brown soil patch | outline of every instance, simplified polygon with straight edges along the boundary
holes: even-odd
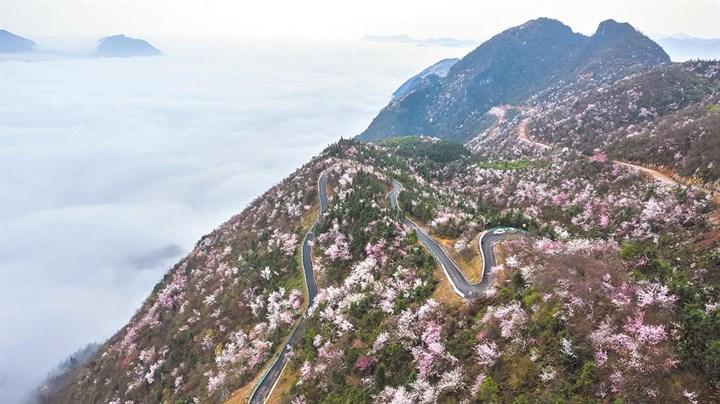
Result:
[[[468,261],[464,258],[454,249],[454,245],[457,239],[445,239],[431,235],[431,237],[443,247],[451,258],[455,261],[468,283],[473,284],[479,283],[482,279],[483,269],[483,264],[478,248],[478,235],[474,239],[470,241],[470,249],[472,252],[472,259]]]
[[[452,288],[445,274],[439,265],[436,266],[434,277],[437,282],[435,289],[431,297],[440,303],[454,307],[459,307],[464,301]]]
[[[225,402],[227,404],[246,404],[248,401],[256,385],[259,381],[261,377],[265,370],[264,368],[263,371],[258,374],[255,379],[250,382],[246,385],[235,391],[231,395]]]
[[[293,385],[300,375],[300,371],[299,369],[292,371],[286,366],[283,370],[279,377],[276,385],[267,400],[268,403],[277,403],[281,402],[284,394],[289,392]]]
[[[504,250],[501,242],[498,242],[495,247],[495,251],[496,263],[504,268],[504,269],[499,272],[495,283],[498,284],[504,283],[507,278],[507,274],[508,270],[505,267]]]

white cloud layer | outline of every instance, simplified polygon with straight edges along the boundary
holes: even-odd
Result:
[[[162,44],[166,56],[155,58],[115,59],[73,59],[29,62],[0,61],[0,141],[1,220],[0,261],[1,344],[0,403],[15,403],[57,362],[89,341],[102,341],[124,325],[165,271],[201,237],[335,140],[360,133],[404,79],[442,58],[460,56],[468,50],[371,43],[331,44],[270,43],[256,44]]]

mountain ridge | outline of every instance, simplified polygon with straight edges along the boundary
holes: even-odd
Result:
[[[443,78],[446,77],[450,69],[460,59],[454,58],[447,59],[444,59],[432,65],[409,79],[400,86],[393,94],[394,99],[400,98],[421,87],[428,84],[423,82],[429,79],[427,78],[434,75],[439,78]]]
[[[161,51],[153,46],[145,40],[128,37],[122,34],[101,38],[98,42],[97,48],[95,54],[96,57],[127,57],[150,56],[158,56],[163,55]]]
[[[429,135],[462,142],[471,138],[480,131],[481,117],[493,106],[507,103],[520,104],[537,92],[565,80],[575,80],[577,75],[589,76],[598,81],[609,80],[620,75],[620,71],[638,66],[650,67],[671,61],[659,46],[627,24],[621,24],[611,20],[602,22],[593,36],[589,37],[575,33],[567,26],[556,20],[540,18],[506,30],[490,39],[464,57],[452,67],[445,78],[424,89],[393,101],[378,114],[367,129],[358,136],[359,140],[378,140],[386,137],[419,134]]]
[[[392,35],[387,36],[371,35],[368,34],[363,36],[362,40],[370,42],[400,43],[413,44],[420,46],[426,46],[431,45],[445,47],[461,47],[476,46],[480,41],[469,39],[445,38],[434,38],[416,39],[406,34]]]
[[[25,53],[32,52],[34,48],[37,44],[33,41],[22,37],[0,28],[0,53]]]
[[[669,37],[660,37],[655,39],[671,57],[674,62],[681,62],[689,60],[698,59],[720,60],[720,38],[712,38],[708,39],[691,37],[692,36],[675,37],[671,36]]]

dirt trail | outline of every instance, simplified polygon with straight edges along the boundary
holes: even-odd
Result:
[[[488,132],[487,138],[492,139],[498,134],[500,127],[504,124],[506,120],[505,116],[507,112],[511,107],[504,105],[493,107],[489,113],[491,113],[496,116],[498,120]]]
[[[612,161],[614,164],[632,168],[639,170],[653,177],[657,180],[664,183],[671,185],[685,185],[658,171],[642,166],[628,163],[617,160]]]
[[[495,116],[497,120],[490,129],[477,135],[473,138],[465,143],[466,146],[472,150],[487,140],[495,138],[500,132],[501,127],[505,124],[507,120],[506,115],[508,111],[512,110],[536,112],[538,110],[534,107],[526,106],[500,105],[496,105],[489,110],[487,114]],[[519,130],[521,131],[520,138],[523,141],[535,144],[546,149],[551,147],[530,140],[525,133],[529,119],[525,118],[520,124]]]
[[[699,190],[712,195],[717,202],[720,202],[720,193],[714,192],[712,190],[694,185],[681,181],[679,181],[659,171],[643,166],[629,163],[617,160],[613,160],[614,164],[632,168],[639,170],[651,176],[661,182],[671,185],[682,185],[680,186],[690,185],[691,188]],[[526,143],[529,143],[544,149],[549,149],[553,146],[536,141],[530,139],[527,134],[527,128],[531,118],[525,118],[519,123],[517,131],[519,140]],[[524,107],[514,107],[520,109]]]
[[[686,186],[690,186],[691,189],[699,190],[708,194],[712,195],[716,202],[720,203],[720,193],[709,189],[688,183],[683,181],[679,181],[659,171],[639,165],[623,162],[615,159],[613,162],[615,164],[637,169],[651,176],[659,181],[672,185]]]
[[[531,140],[527,135],[527,129],[529,122],[531,118],[525,118],[519,123],[518,128],[518,139],[523,142],[531,144],[541,148],[545,150],[551,149],[551,146],[546,144]]]
[[[546,150],[552,148],[551,146],[540,142],[534,141],[529,138],[527,134],[528,126],[531,117],[527,117],[522,120],[518,125],[517,130],[518,135],[518,139],[523,142],[531,144]],[[527,111],[533,113],[537,112],[537,108],[528,106],[506,106],[502,106],[504,112],[505,112],[511,109],[515,109],[523,112]]]
[[[709,189],[679,181],[659,171],[646,167],[617,160],[613,160],[613,164],[627,167],[639,170],[651,176],[658,181],[667,184],[675,186],[684,186],[689,185],[693,189],[702,191],[712,196],[716,203],[720,204],[720,192],[714,192]],[[552,146],[539,142],[530,139],[527,134],[528,125],[531,118],[529,117],[522,120],[519,124],[517,130],[519,140],[526,143],[539,147],[545,150],[551,149]],[[716,226],[720,226],[720,209],[710,215],[710,219]],[[535,112],[535,108],[521,107],[510,107]]]
[[[494,116],[498,119],[491,128],[477,135],[465,143],[465,146],[472,150],[474,150],[487,140],[495,138],[498,134],[502,125],[506,122],[505,113],[512,107],[505,105],[500,105],[492,108],[486,113]]]
[[[704,188],[676,180],[665,174],[653,169],[638,165],[628,163],[616,160],[613,160],[614,164],[632,168],[639,170],[651,176],[657,180],[664,183],[675,186],[689,186],[693,189],[699,190],[713,196],[716,203],[720,204],[720,193]],[[716,226],[720,226],[720,208],[710,215],[710,221]]]

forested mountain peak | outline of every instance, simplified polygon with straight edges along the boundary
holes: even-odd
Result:
[[[626,23],[621,24],[611,20],[603,22],[593,36],[589,37],[573,32],[570,28],[557,20],[540,18],[509,29],[495,36],[478,47],[455,64],[444,79],[435,81],[393,101],[381,111],[366,130],[357,137],[361,140],[374,140],[395,136],[423,134],[463,142],[478,134],[486,125],[485,113],[495,106],[505,104],[524,104],[535,94],[556,85],[590,77],[599,82],[617,79],[636,70],[670,62],[669,58],[659,46]]]

